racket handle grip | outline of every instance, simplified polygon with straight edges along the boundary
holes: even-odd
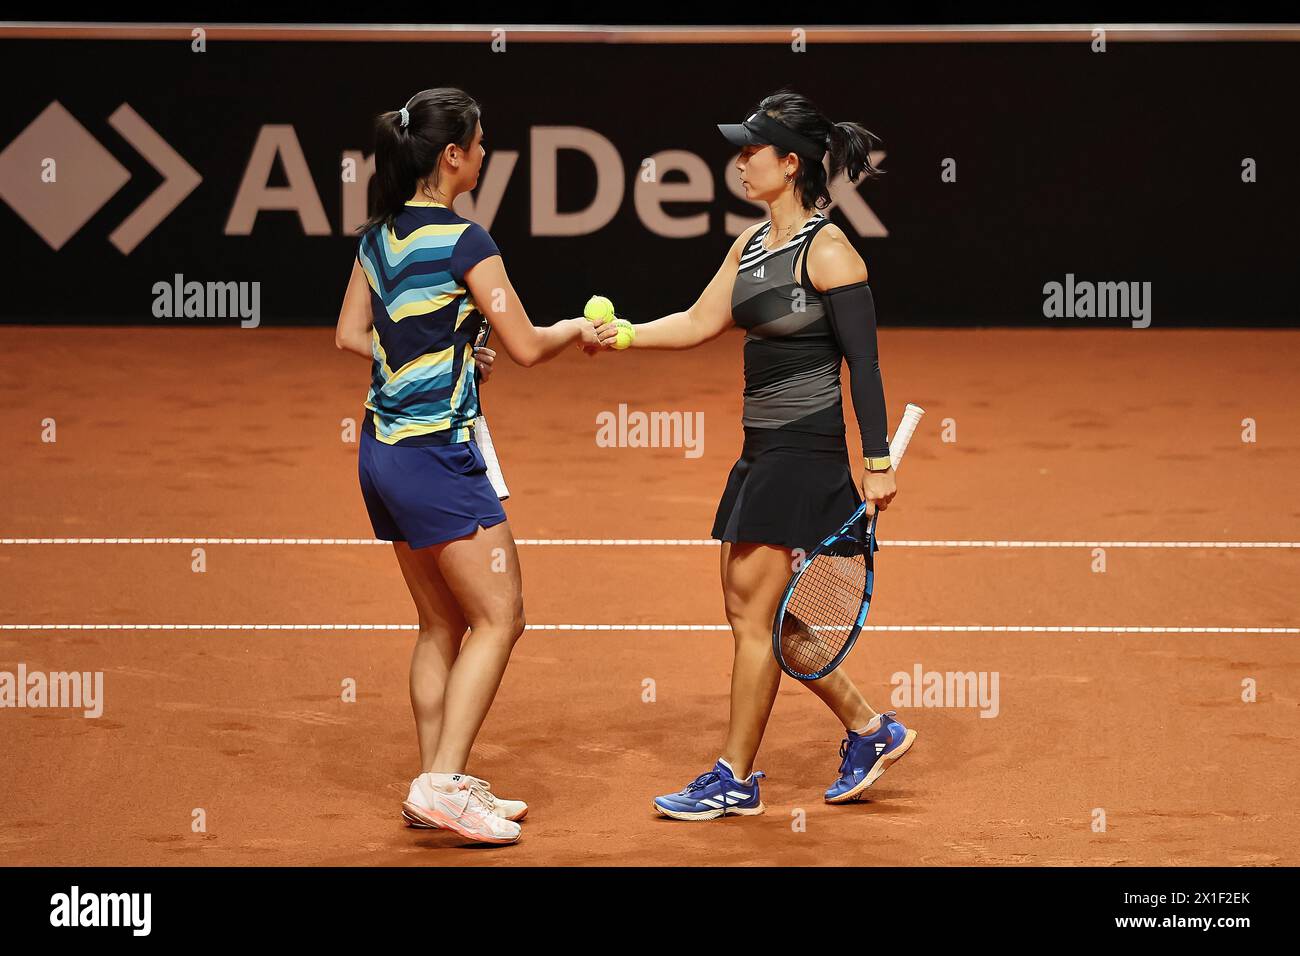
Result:
[[[891,464],[896,470],[901,461],[916,428],[925,412],[923,408],[912,403],[908,403],[899,426],[889,443]]]

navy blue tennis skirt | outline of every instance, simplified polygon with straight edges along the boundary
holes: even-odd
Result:
[[[385,444],[363,430],[360,440],[358,470],[362,493],[377,539],[407,542],[413,550],[475,534],[479,527],[491,527],[506,520],[506,515],[488,478],[485,460],[475,441],[438,445],[410,446]]]

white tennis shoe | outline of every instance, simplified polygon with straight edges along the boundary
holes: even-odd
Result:
[[[475,789],[479,790],[480,794],[496,814],[509,821],[520,822],[525,818],[528,812],[528,806],[525,802],[498,797],[491,792],[489,783],[479,778],[468,776],[466,778]]]
[[[486,781],[465,774],[443,775],[424,773],[413,780],[406,800],[403,804],[403,815],[409,825],[416,827],[450,829],[468,838],[483,842],[503,844],[516,842],[522,833],[517,821],[527,814],[527,805],[520,801],[501,800],[493,795]]]

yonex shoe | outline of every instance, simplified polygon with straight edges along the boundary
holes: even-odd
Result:
[[[495,814],[511,821],[520,822],[527,816],[528,806],[525,802],[497,797],[490,792],[490,783],[481,779],[465,775],[465,779],[478,788],[481,796]],[[407,825],[414,828],[433,828],[430,824],[421,821],[403,806],[402,815]],[[416,782],[412,782],[412,795],[416,790]]]
[[[516,842],[521,834],[521,826],[496,814],[484,794],[488,792],[478,779],[461,774],[448,775],[424,773],[413,781],[408,798],[403,804],[404,813],[427,827],[450,829],[467,838],[479,842],[506,844]]]
[[[681,820],[708,820],[730,815],[758,815],[765,811],[760,798],[758,780],[766,775],[760,771],[753,771],[744,782],[736,779],[730,766],[726,760],[719,758],[713,769],[701,775],[679,792],[654,798],[654,809],[658,814]]]
[[[896,712],[891,711],[881,715],[880,727],[875,733],[860,735],[849,730],[840,747],[841,762],[839,779],[824,794],[827,803],[841,803],[855,800],[881,776],[888,767],[908,751],[916,738],[917,732],[906,728],[898,721],[891,719]]]

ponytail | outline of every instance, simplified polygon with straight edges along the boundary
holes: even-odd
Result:
[[[841,171],[845,172],[849,181],[855,183],[865,174],[869,179],[882,175],[883,171],[872,165],[869,154],[881,144],[880,139],[859,124],[851,122],[838,122],[832,124],[829,137],[830,155],[830,178],[834,179]]]
[[[845,171],[850,182],[856,182],[864,176],[875,177],[884,173],[870,163],[870,153],[882,143],[876,136],[857,123],[847,122],[833,123],[806,97],[786,87],[760,101],[756,108],[814,143],[825,143],[829,154],[829,171],[819,162],[801,159],[795,185],[802,202],[808,208],[823,209],[831,205],[828,181]],[[779,156],[788,155],[788,151],[776,147]]]
[[[441,155],[450,143],[468,150],[480,117],[479,105],[463,91],[453,88],[433,88],[416,93],[401,109],[380,114],[375,121],[375,171],[372,181],[372,214],[359,231],[363,233],[382,223],[391,227],[421,180],[437,177]]]

